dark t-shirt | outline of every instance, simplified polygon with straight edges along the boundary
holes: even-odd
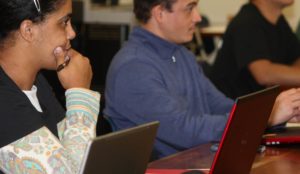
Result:
[[[295,35],[289,26],[284,16],[280,16],[278,22],[274,25],[267,21],[253,4],[249,3],[244,5],[236,16],[229,25],[223,39],[223,45],[218,54],[216,60],[209,77],[220,90],[229,97],[233,98],[253,92],[264,88],[264,86],[259,85],[249,71],[248,66],[253,61],[263,58],[265,58],[273,62],[282,64],[291,65],[296,59],[300,57],[300,45]]]
[[[56,99],[53,92],[51,88],[43,76],[39,74],[37,77],[35,84],[37,87],[37,96],[39,100],[43,113],[38,112],[32,104],[28,98],[17,86],[5,73],[0,67],[0,131],[0,147],[7,145],[25,136],[42,127],[42,126],[46,126],[54,135],[58,136],[57,129],[57,123],[61,121],[65,116],[65,111]]]

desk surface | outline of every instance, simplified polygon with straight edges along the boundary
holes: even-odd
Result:
[[[206,36],[222,36],[225,32],[227,26],[225,25],[211,25],[213,26],[204,27],[200,29],[200,31],[201,35]]]
[[[252,167],[251,174],[300,174],[300,145],[293,145],[295,146],[281,147],[267,147],[266,151],[256,156],[255,161]],[[172,169],[205,169],[210,168],[215,153],[213,153],[209,150],[211,144],[205,144],[192,149],[187,150],[176,154],[153,162],[148,165],[148,168],[154,168],[161,169],[165,168]]]

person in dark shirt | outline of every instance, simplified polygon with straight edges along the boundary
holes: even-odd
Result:
[[[296,86],[300,86],[300,44],[285,18],[282,14],[282,10],[293,3],[293,0],[252,0],[243,6],[239,12],[230,23],[224,35],[222,48],[219,51],[209,76],[213,83],[227,96],[233,98],[259,90],[271,85]]]

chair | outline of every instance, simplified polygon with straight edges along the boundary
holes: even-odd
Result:
[[[208,18],[204,16],[202,16],[202,21],[198,24],[196,28],[195,33],[194,41],[196,45],[196,48],[195,55],[197,55],[197,60],[201,67],[202,67],[205,74],[208,75],[211,73],[212,66],[214,63],[217,56],[217,54],[222,45],[222,39],[221,35],[210,34],[203,36],[201,33],[201,29],[204,27],[209,27],[210,25]]]
[[[109,120],[105,117],[103,113],[103,109],[105,108],[105,103],[104,88],[105,90],[104,86],[92,86],[92,90],[98,91],[101,94],[100,107],[98,118],[96,129],[96,135],[99,136],[104,135],[113,131],[113,129]]]
[[[206,27],[207,27],[210,25],[209,21],[207,17],[202,15],[202,19],[201,22],[198,23],[195,31],[195,35],[193,41],[196,47],[194,50],[195,54],[196,56],[197,54],[197,58],[200,63],[204,63],[203,62],[209,65],[212,65],[214,62],[217,52],[220,47],[220,43],[222,42],[218,42],[216,46],[215,41],[215,40],[214,36],[207,36],[203,37],[201,34],[201,28]]]

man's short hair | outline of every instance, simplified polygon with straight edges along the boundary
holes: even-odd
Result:
[[[158,5],[162,5],[163,7],[171,12],[172,10],[172,5],[178,0],[134,0],[134,12],[137,19],[138,20],[143,23],[147,23],[151,16],[151,11],[154,6]]]

